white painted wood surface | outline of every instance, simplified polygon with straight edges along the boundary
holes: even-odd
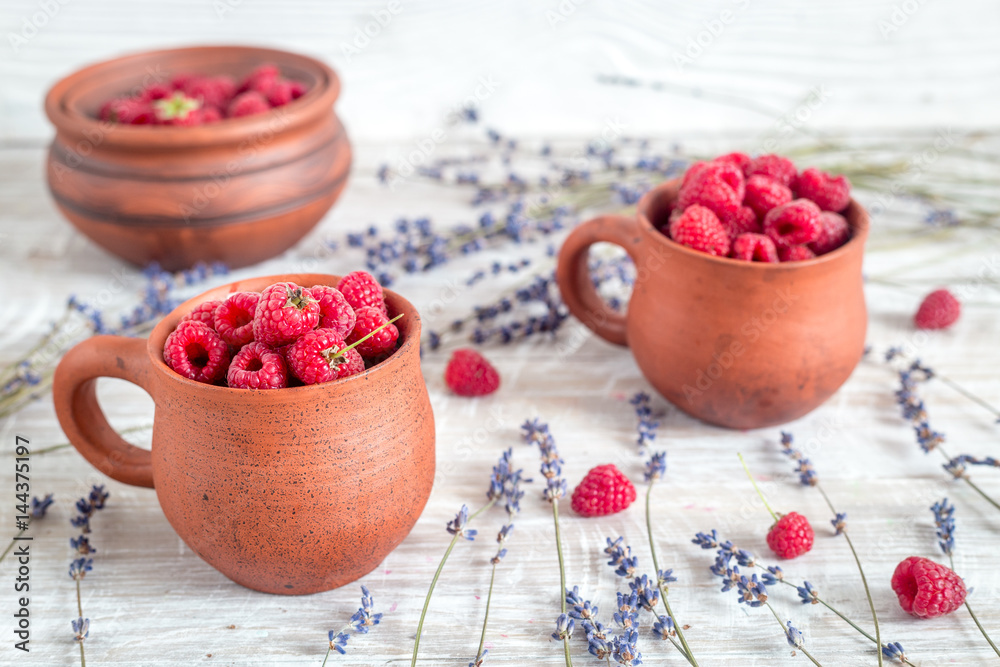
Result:
[[[270,43],[322,55],[345,74],[342,110],[357,145],[358,163],[348,191],[318,230],[294,250],[242,274],[278,274],[302,265],[321,240],[367,224],[388,225],[399,215],[429,214],[441,222],[472,217],[459,194],[412,182],[390,196],[374,182],[374,169],[438,126],[445,113],[492,73],[503,83],[480,105],[489,122],[516,135],[590,137],[613,116],[625,119],[630,134],[654,134],[709,151],[748,145],[777,121],[771,116],[668,94],[597,85],[595,74],[616,74],[732,92],[789,111],[813,85],[827,84],[834,93],[809,121],[811,127],[853,128],[979,126],[995,123],[1000,48],[995,39],[997,5],[983,2],[926,3],[886,40],[876,24],[892,12],[893,2],[752,3],[685,75],[676,71],[672,55],[729,3],[582,3],[566,21],[550,27],[546,14],[558,3],[410,4],[349,64],[339,48],[381,3],[268,3],[245,0],[219,20],[211,2],[135,3],[72,0],[17,55],[6,51],[0,64],[0,283],[7,289],[0,310],[0,363],[26,350],[59,312],[67,295],[95,296],[119,275],[139,284],[135,273],[69,230],[49,201],[42,177],[47,126],[38,109],[46,85],[81,63],[152,45],[215,41]],[[56,492],[57,504],[33,530],[32,651],[27,657],[11,650],[9,615],[0,624],[0,665],[71,665],[78,659],[68,623],[76,615],[73,583],[67,576],[72,501],[94,483],[107,483],[113,496],[94,521],[95,567],[84,583],[83,609],[92,622],[87,648],[89,665],[319,665],[329,629],[339,629],[358,605],[358,586],[298,599],[257,594],[227,581],[183,545],[163,518],[153,492],[106,481],[70,449],[33,459],[33,493]],[[537,454],[520,443],[516,427],[528,416],[551,422],[572,485],[597,463],[614,462],[633,479],[642,478],[628,396],[647,387],[627,351],[600,342],[573,322],[561,336],[583,336],[583,345],[559,356],[547,342],[487,350],[505,378],[501,392],[482,400],[457,399],[443,388],[444,354],[427,354],[423,367],[437,418],[439,471],[432,499],[411,536],[364,582],[385,617],[371,635],[351,637],[348,654],[329,661],[359,666],[407,662],[424,593],[449,537],[443,528],[461,504],[481,501],[492,463],[510,445],[518,465],[537,478]],[[887,583],[896,563],[908,554],[937,558],[929,503],[946,494],[958,505],[957,568],[976,589],[970,600],[995,638],[1000,636],[1000,575],[994,565],[1000,517],[965,488],[948,482],[938,459],[921,454],[893,402],[894,376],[881,363],[863,363],[843,389],[819,410],[789,426],[803,445],[826,429],[833,433],[810,452],[830,496],[850,517],[850,526],[873,586],[886,640],[901,641],[917,665],[993,665],[992,654],[963,610],[936,621],[914,621],[901,612]],[[814,551],[785,567],[790,577],[810,580],[826,598],[868,628],[867,604],[845,544],[827,532],[827,510],[816,492],[798,487],[776,445],[779,428],[738,434],[698,423],[656,398],[666,412],[659,435],[668,452],[668,480],[655,491],[660,561],[680,578],[671,589],[672,603],[703,665],[798,665],[771,617],[737,605],[707,570],[713,555],[689,543],[694,532],[713,528],[764,556],[767,521],[734,454],[742,450],[776,506],[807,513],[819,533]],[[960,325],[925,339],[918,352],[926,361],[992,402],[1000,403],[996,342],[1000,250],[995,234],[967,229],[934,243],[897,242],[898,232],[919,225],[916,212],[900,204],[878,219],[865,266],[868,276],[894,279],[903,289],[869,284],[870,341],[877,349],[914,340],[909,319],[922,293],[939,283],[962,284],[987,267],[991,283],[972,290]],[[531,486],[498,580],[488,636],[489,664],[562,665],[561,648],[548,639],[558,608],[558,573],[549,510]],[[478,520],[479,540],[457,546],[433,600],[421,649],[421,665],[464,665],[475,656],[499,513]],[[610,616],[618,582],[602,558],[604,537],[622,534],[650,568],[640,504],[600,522],[564,516],[568,577]],[[776,589],[774,606],[803,632],[810,651],[825,665],[874,665],[868,643],[835,617]],[[997,455],[998,428],[983,410],[937,383],[924,389],[933,420],[957,451]],[[487,254],[405,282],[404,293],[438,326],[488,298],[497,282],[472,287],[433,318],[426,313],[451,285],[500,255]],[[64,441],[47,398],[0,425],[1,451],[10,452],[16,432],[40,448]],[[147,396],[123,382],[105,381],[99,391],[113,424],[121,428],[149,422],[153,409]],[[645,664],[681,664],[672,648],[642,635]],[[17,29],[38,3],[4,2],[3,33]],[[356,269],[359,260],[346,252],[321,263],[331,274]],[[0,564],[2,608],[13,607],[11,562]],[[0,542],[12,535],[12,502],[0,502]],[[996,471],[974,472],[993,497],[1000,495]],[[573,644],[576,664],[591,663],[580,639]],[[13,472],[5,465],[4,490]]]

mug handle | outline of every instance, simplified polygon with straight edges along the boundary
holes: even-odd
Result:
[[[575,228],[565,241],[559,252],[556,274],[556,280],[569,311],[586,326],[598,335],[611,343],[627,346],[626,318],[608,305],[597,292],[591,279],[588,264],[588,252],[591,245],[598,242],[609,242],[624,248],[638,267],[641,240],[639,224],[635,216],[614,215],[601,216],[590,220]]]
[[[134,383],[149,393],[152,384],[145,339],[100,335],[84,340],[67,352],[56,368],[53,380],[53,397],[56,413],[62,428],[72,445],[96,468],[108,476],[120,482],[132,485],[153,488],[151,452],[128,443],[109,424],[97,400],[96,381],[98,377],[114,377]]]

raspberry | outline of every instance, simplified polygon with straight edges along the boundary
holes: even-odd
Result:
[[[199,100],[203,106],[210,106],[220,108],[226,107],[235,94],[236,85],[231,77],[223,75],[214,77],[195,77],[185,82],[179,89],[189,97]]]
[[[734,164],[745,174],[750,167],[752,160],[747,154],[740,152],[733,152],[728,154],[718,157],[713,160],[715,162],[730,162]]]
[[[847,178],[843,176],[834,177],[815,168],[806,168],[797,178],[793,184],[798,197],[813,200],[821,210],[838,212],[846,208],[850,200],[850,184]]]
[[[497,390],[500,384],[500,376],[496,369],[480,354],[476,351],[468,348],[463,348],[455,351],[452,355],[445,370],[445,381],[448,387],[456,394],[462,396],[478,396],[490,394]]]
[[[107,121],[122,124],[143,125],[156,123],[157,119],[153,106],[148,102],[130,98],[123,98],[110,101],[103,106],[100,112],[100,119]]]
[[[253,321],[258,303],[261,295],[255,292],[239,292],[230,295],[214,313],[214,323],[215,329],[226,343],[237,348],[244,346],[254,340]]]
[[[845,218],[839,214],[829,211],[822,211],[819,218],[820,226],[820,232],[817,239],[807,245],[816,255],[821,255],[831,251],[846,243],[850,235],[850,228]]]
[[[736,237],[733,243],[731,256],[736,259],[768,263],[775,263],[779,261],[776,248],[772,240],[763,234],[751,233],[743,233]]]
[[[726,219],[719,219],[731,239],[745,233],[761,233],[761,226],[757,216],[752,209],[746,206],[741,206],[737,211],[736,216]]]
[[[364,361],[355,348],[345,349],[347,345],[342,337],[330,329],[317,329],[305,333],[288,348],[285,354],[289,367],[296,377],[307,385],[327,382],[357,374],[365,370]]]
[[[669,229],[671,238],[678,243],[706,253],[718,256],[727,256],[730,249],[730,237],[716,215],[709,209],[696,204],[684,210],[682,214],[672,221]]]
[[[206,107],[201,110],[201,120],[203,124],[205,124],[217,122],[223,119],[223,114],[217,107]]]
[[[698,161],[691,164],[691,165],[685,172],[682,178],[680,189],[682,190],[699,177],[703,170],[710,166],[709,162]]]
[[[791,512],[782,516],[770,529],[767,536],[767,544],[774,553],[781,558],[788,559],[794,558],[807,552],[812,548],[814,539],[814,532],[806,517],[795,512]]]
[[[903,610],[912,615],[921,618],[934,618],[953,612],[963,604],[967,591],[964,581],[952,570],[926,558],[910,556],[898,564],[891,578],[891,585]]]
[[[192,80],[199,78],[202,78],[202,75],[191,72],[183,72],[175,75],[170,79],[169,86],[174,90],[180,90]]]
[[[946,289],[939,289],[932,292],[925,297],[914,317],[915,326],[920,329],[943,329],[949,327],[957,321],[961,312],[961,305],[957,298]]]
[[[297,81],[289,81],[290,87],[293,100],[301,97],[307,92],[307,88],[305,84],[301,82]]]
[[[791,186],[797,175],[797,170],[794,164],[788,159],[778,155],[770,154],[766,154],[754,158],[747,173],[748,177],[755,174],[760,174],[768,177],[786,186]]]
[[[227,381],[230,388],[257,389],[274,389],[288,387],[288,377],[286,363],[281,354],[261,343],[253,342],[244,346],[233,359],[227,374]]]
[[[356,348],[363,358],[368,359],[394,350],[399,334],[397,327],[389,322],[387,315],[377,308],[367,306],[356,310],[356,323],[352,331],[346,340],[348,344],[353,344],[375,331],[372,336],[359,343]]]
[[[343,295],[347,301],[356,311],[360,308],[367,306],[375,307],[387,314],[382,287],[372,275],[364,271],[355,271],[342,277],[338,283],[337,288]]]
[[[211,300],[199,304],[188,314],[181,318],[180,322],[191,321],[197,321],[207,325],[214,330],[215,328],[213,315],[216,310],[223,302],[218,300]]]
[[[796,245],[798,246],[781,246],[778,250],[778,256],[781,262],[802,261],[812,259],[816,257],[815,253],[806,246]]]
[[[291,282],[280,282],[265,288],[261,294],[254,314],[252,327],[254,339],[271,347],[276,347],[290,343],[303,334],[316,328],[320,318],[320,309],[318,301],[308,294],[307,290]]]
[[[277,66],[270,64],[265,64],[259,66],[253,70],[243,82],[239,88],[239,92],[250,91],[255,91],[262,94],[266,94],[277,82],[280,77],[280,72]]]
[[[282,80],[275,83],[266,94],[267,100],[272,107],[282,106],[290,102],[295,98],[293,94],[294,86],[292,81]]]
[[[216,332],[202,322],[188,321],[179,324],[167,338],[164,347],[164,360],[171,369],[183,376],[196,381],[211,384],[225,377],[230,361],[229,347]]]
[[[756,174],[749,177],[746,183],[744,204],[750,207],[762,220],[769,211],[776,207],[790,202],[793,198],[791,189],[769,177],[760,174]]]
[[[165,125],[192,126],[201,124],[201,115],[199,111],[201,102],[180,92],[174,92],[171,97],[158,100],[152,103],[157,121]]]
[[[793,245],[802,245],[817,239],[820,232],[819,209],[811,200],[797,199],[773,209],[766,215],[763,224],[764,233],[771,237],[777,247]]]
[[[166,98],[171,96],[173,90],[169,85],[157,83],[153,83],[142,89],[137,97],[140,101],[151,102],[157,100]]]
[[[604,464],[591,469],[573,492],[571,500],[572,509],[578,514],[585,517],[604,516],[617,513],[627,508],[636,498],[636,491],[631,481],[612,464]]]
[[[236,96],[229,104],[227,110],[227,117],[234,118],[258,114],[269,111],[270,107],[266,99],[261,93],[254,91],[248,91]]]
[[[701,168],[699,172],[682,186],[678,195],[677,208],[684,210],[696,203],[711,210],[721,219],[728,219],[736,216],[742,200],[744,188],[742,172],[732,163],[724,162],[720,163],[710,163]]]
[[[309,294],[318,301],[320,309],[320,317],[319,328],[332,329],[340,335],[346,338],[355,327],[356,313],[339,290],[326,286],[315,286],[308,289]]]

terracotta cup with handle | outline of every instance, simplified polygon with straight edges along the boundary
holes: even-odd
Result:
[[[94,336],[71,349],[57,367],[52,388],[57,416],[70,441],[90,463],[113,479],[137,486],[154,487],[165,516],[178,534],[195,553],[232,580],[254,590],[279,594],[307,594],[337,588],[370,572],[405,538],[417,520],[430,494],[435,470],[435,434],[433,414],[419,364],[420,317],[411,304],[396,293],[385,290],[389,316],[404,315],[395,323],[400,333],[399,348],[386,360],[355,376],[325,384],[257,391],[209,385],[189,380],[168,368],[162,358],[163,344],[182,316],[203,300],[222,299],[236,291],[258,291],[275,282],[291,281],[304,286],[338,284],[338,276],[295,274],[243,280],[213,289],[179,306],[156,326],[147,340],[109,336]],[[149,393],[155,404],[151,451],[128,444],[110,427],[96,399],[95,386],[98,377],[116,377],[135,383]]]
[[[862,258],[869,227],[868,213],[853,199],[844,213],[853,233],[846,245],[808,261],[771,264],[741,261],[709,255],[677,244],[660,231],[667,223],[677,197],[679,179],[656,186],[640,200],[635,216],[607,215],[585,222],[571,233],[560,250],[556,278],[569,311],[603,339],[630,348],[641,371],[657,391],[683,411],[706,422],[730,428],[747,429],[782,424],[806,414],[827,400],[848,378],[863,355],[867,318],[862,282]],[[636,279],[625,316],[611,309],[595,291],[587,267],[588,248],[601,241],[624,247],[636,266]]]

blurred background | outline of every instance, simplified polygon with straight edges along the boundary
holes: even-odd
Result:
[[[41,111],[42,96],[52,83],[80,66],[127,52],[174,45],[240,43],[272,46],[317,56],[336,68],[345,84],[338,110],[354,141],[378,141],[417,136],[440,124],[442,117],[474,95],[485,119],[510,135],[555,137],[593,133],[608,118],[619,117],[632,135],[714,132],[730,129],[765,130],[778,123],[818,86],[824,98],[802,121],[814,128],[907,128],[943,125],[971,127],[995,124],[1000,81],[1000,3],[978,0],[827,0],[619,1],[577,0],[431,1],[184,0],[168,2],[109,0],[4,0],[1,25],[4,43],[0,60],[0,139],[7,143],[46,141],[52,133]]]

